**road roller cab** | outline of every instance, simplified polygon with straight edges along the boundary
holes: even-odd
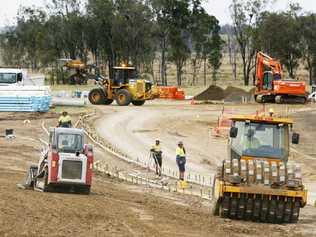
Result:
[[[214,180],[214,188],[213,192],[216,203],[213,213],[225,218],[240,219],[276,223],[297,222],[300,208],[306,206],[307,193],[302,182],[300,165],[289,161],[289,139],[293,123],[292,119],[286,118],[278,118],[274,117],[272,112],[269,116],[235,116],[231,118],[232,122],[232,126],[230,130],[229,149],[229,159],[223,161],[222,165],[218,167],[217,174]],[[299,134],[292,132],[292,144],[299,144]]]
[[[242,159],[246,160],[260,158],[268,161],[283,162],[287,162],[289,154],[289,138],[290,130],[292,127],[292,120],[285,118],[274,118],[271,116],[266,117],[252,116],[238,116],[231,118],[233,124],[230,130],[230,145],[231,159]],[[299,134],[293,132],[292,137],[292,143],[298,144],[299,140]]]

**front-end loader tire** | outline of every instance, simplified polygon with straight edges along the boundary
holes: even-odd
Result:
[[[136,101],[132,101],[132,104],[135,106],[141,106],[145,104],[145,100],[134,100]]]
[[[121,89],[117,92],[116,97],[116,101],[119,106],[127,106],[131,103],[132,99],[131,93],[127,90],[125,89]]]
[[[92,89],[89,93],[88,98],[91,104],[98,105],[103,104],[106,99],[104,92],[101,88],[96,88]]]

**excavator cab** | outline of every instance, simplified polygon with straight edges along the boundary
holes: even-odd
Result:
[[[271,71],[265,71],[263,75],[263,83],[262,88],[266,90],[270,90],[272,89],[272,85],[274,78],[273,72]]]

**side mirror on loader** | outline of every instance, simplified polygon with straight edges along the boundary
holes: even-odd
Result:
[[[292,136],[292,144],[299,144],[300,134],[298,133],[293,133]]]
[[[237,137],[238,132],[238,128],[236,127],[231,127],[230,130],[230,137],[233,138]]]

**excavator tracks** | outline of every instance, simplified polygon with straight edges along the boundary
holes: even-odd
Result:
[[[280,104],[305,104],[306,100],[306,97],[300,96],[286,96],[278,95],[276,96],[275,97],[275,103]]]
[[[275,95],[256,95],[254,98],[257,103],[268,103],[287,104],[305,104],[306,102],[306,97],[302,96],[293,96],[279,95],[273,96]]]
[[[225,190],[218,205],[219,215],[224,218],[244,220],[257,222],[280,223],[295,223],[298,221],[301,204],[301,198],[288,196],[282,192],[292,190],[300,191],[304,189],[302,183],[300,166],[298,164],[291,162],[286,163],[280,162],[261,160],[242,160],[234,159],[232,160],[227,160],[223,162],[222,169],[218,169],[217,179],[224,181],[225,185],[232,187],[240,187],[244,192],[231,191],[231,192]],[[293,187],[287,186],[288,180],[295,180],[297,186]],[[234,183],[235,180],[240,180],[240,183]],[[268,190],[273,193],[267,193]]]

